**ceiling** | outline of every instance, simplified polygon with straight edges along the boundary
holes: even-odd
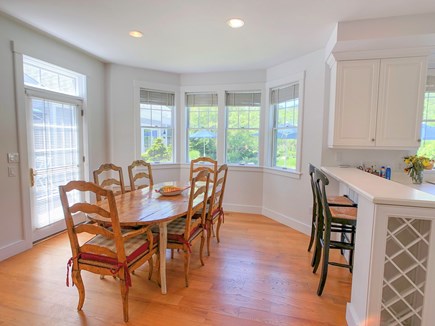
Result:
[[[324,47],[337,22],[354,20],[435,12],[435,0],[429,0],[294,0],[73,0],[0,0],[0,11],[25,23],[94,55],[105,62],[178,73],[218,72],[265,69]],[[229,28],[225,22],[231,17],[242,17],[246,24],[240,29]],[[136,39],[128,35],[129,30],[141,30],[144,37]]]

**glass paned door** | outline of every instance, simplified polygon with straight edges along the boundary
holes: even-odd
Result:
[[[81,109],[79,105],[35,97],[29,97],[29,124],[31,128],[29,135],[31,136],[29,149],[32,211],[33,237],[34,241],[48,236],[65,228],[62,206],[60,201],[58,187],[67,183],[72,180],[78,180],[83,179],[81,140]]]

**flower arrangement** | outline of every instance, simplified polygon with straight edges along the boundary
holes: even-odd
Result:
[[[429,158],[423,156],[411,155],[412,156],[408,156],[404,157],[404,163],[406,164],[406,168],[404,170],[411,178],[413,182],[414,183],[418,183],[418,184],[422,183],[423,179],[423,175],[422,173],[424,169],[428,169],[428,170],[432,169],[434,165],[434,161],[429,159]]]

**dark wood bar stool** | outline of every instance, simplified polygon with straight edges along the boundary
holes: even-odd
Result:
[[[308,251],[310,251],[314,242],[317,225],[317,205],[315,192],[314,175],[316,168],[313,164],[309,164],[309,171],[311,186],[313,203],[311,229],[310,239],[308,247]],[[345,195],[343,196],[328,196],[327,199],[329,206],[340,207],[357,207],[357,204]],[[312,263],[313,266],[314,259]]]
[[[319,284],[317,292],[319,296],[322,294],[326,281],[329,265],[348,268],[352,273],[353,265],[353,255],[355,243],[355,236],[357,221],[357,207],[331,207],[328,202],[326,192],[326,187],[329,183],[328,177],[321,171],[316,168],[314,176],[315,192],[317,204],[317,211],[318,221],[316,229],[315,242],[315,253],[313,259],[313,273],[315,273],[320,264],[321,256],[323,256],[322,267]],[[342,251],[349,250],[349,263],[345,263],[333,262],[329,260],[329,256],[330,249],[338,249]],[[330,236],[337,233],[341,235],[341,240],[335,240]]]

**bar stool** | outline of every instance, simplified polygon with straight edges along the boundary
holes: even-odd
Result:
[[[313,273],[315,273],[320,264],[321,256],[323,256],[322,269],[317,294],[321,296],[325,285],[328,271],[328,266],[331,265],[348,268],[352,273],[353,265],[353,255],[355,244],[355,236],[357,220],[357,207],[330,207],[327,198],[326,191],[326,187],[329,183],[328,177],[321,171],[316,168],[314,176],[315,190],[317,204],[317,211],[318,221],[316,231],[316,247],[313,259],[314,263]],[[329,261],[329,249],[338,249],[342,251],[349,250],[349,263],[342,263]],[[330,236],[335,233],[341,234],[341,240],[332,240]],[[347,238],[342,236],[347,234]]]
[[[311,186],[313,202],[312,216],[311,229],[310,241],[309,242],[308,251],[311,251],[312,246],[314,242],[316,230],[317,220],[317,205],[315,192],[314,175],[316,168],[313,164],[309,164],[309,171]],[[357,204],[345,195],[343,196],[328,196],[327,199],[329,206],[346,207],[357,207]],[[312,261],[312,267],[314,262]]]

